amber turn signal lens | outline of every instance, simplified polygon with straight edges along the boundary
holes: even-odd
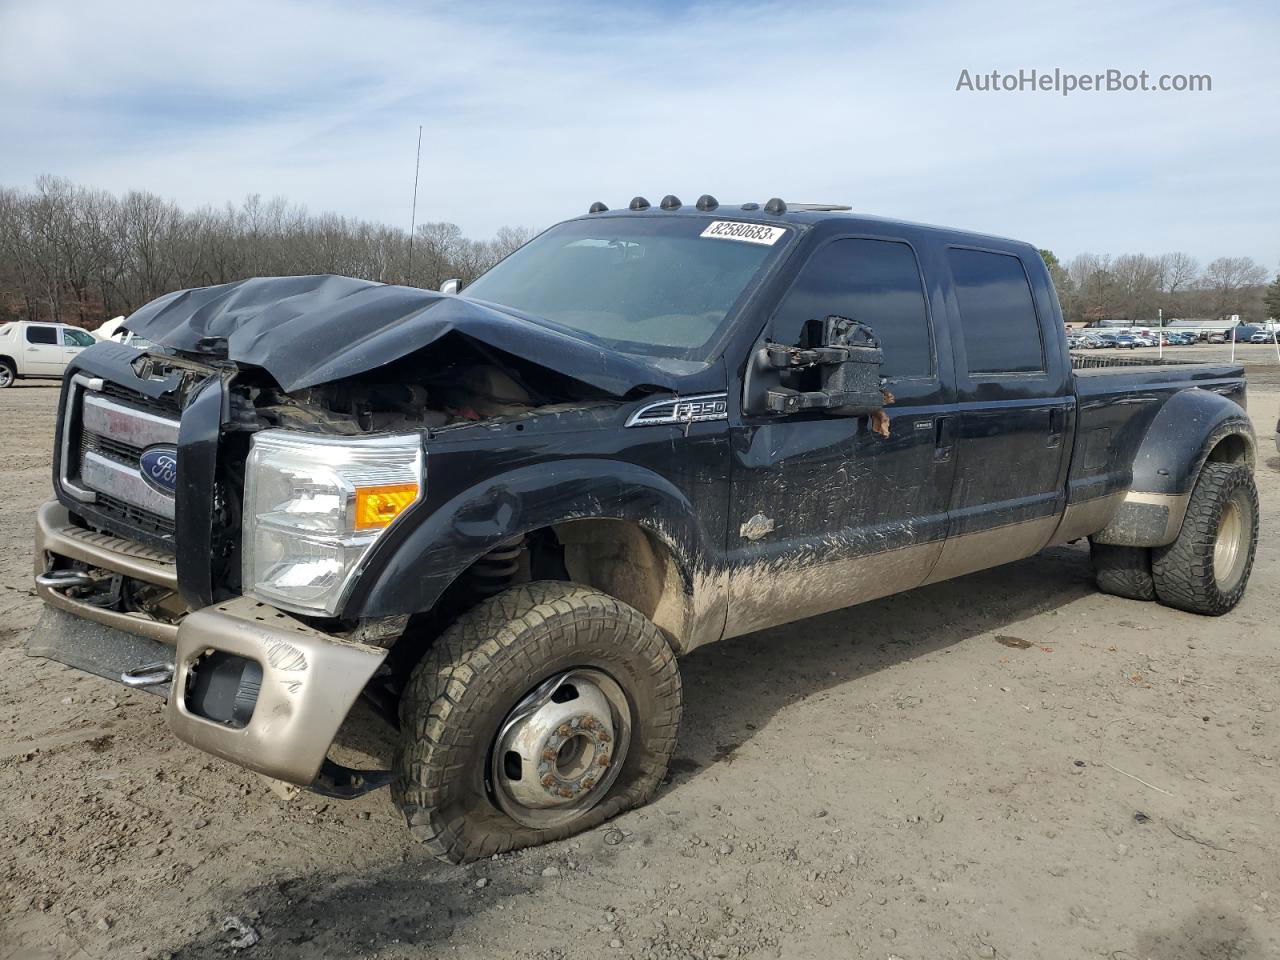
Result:
[[[355,528],[359,530],[378,529],[388,526],[393,520],[417,499],[419,488],[417,484],[392,484],[357,488],[355,503]]]

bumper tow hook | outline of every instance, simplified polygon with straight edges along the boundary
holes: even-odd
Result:
[[[167,684],[172,680],[174,672],[174,664],[164,662],[156,662],[133,668],[122,672],[120,679],[124,685],[133,688],[142,688]]]
[[[96,581],[92,576],[82,572],[71,570],[58,570],[36,575],[35,581],[38,586],[47,588],[60,590],[75,587],[85,587],[93,585]]]

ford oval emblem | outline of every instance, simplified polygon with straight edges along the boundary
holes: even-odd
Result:
[[[177,447],[165,444],[148,447],[139,456],[140,475],[149,486],[166,495],[171,496],[175,494],[177,482]]]

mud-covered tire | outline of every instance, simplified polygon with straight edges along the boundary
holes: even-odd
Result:
[[[1162,604],[1191,612],[1208,615],[1222,615],[1235,607],[1243,595],[1253,566],[1258,536],[1259,510],[1257,493],[1252,470],[1244,464],[1207,463],[1202,469],[1192,494],[1180,533],[1172,545],[1153,550],[1152,570],[1157,596]],[[1234,538],[1234,551],[1225,538]]]
[[[392,792],[414,838],[440,860],[461,863],[570,836],[593,827],[649,799],[662,780],[675,747],[682,708],[681,680],[674,654],[659,629],[635,609],[597,590],[571,583],[544,581],[514,587],[473,607],[440,635],[414,670],[401,699],[401,740]],[[603,671],[622,688],[631,711],[630,739],[620,772],[601,800],[571,822],[548,828],[526,827],[505,814],[495,802],[489,781],[491,752],[503,723],[516,705],[542,682],[574,667]]]
[[[1151,551],[1147,548],[1121,546],[1091,542],[1090,549],[1090,558],[1096,585],[1101,592],[1133,600],[1150,601],[1157,599],[1151,569]]]
[[[16,380],[16,370],[12,362],[6,359],[0,359],[0,389],[7,388],[13,385]]]

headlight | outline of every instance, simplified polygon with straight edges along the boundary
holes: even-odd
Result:
[[[377,537],[422,494],[423,455],[421,438],[417,434],[363,438],[327,437],[270,429],[254,435],[247,463],[242,548],[243,593],[293,612],[333,615],[338,611],[354,575]]]

